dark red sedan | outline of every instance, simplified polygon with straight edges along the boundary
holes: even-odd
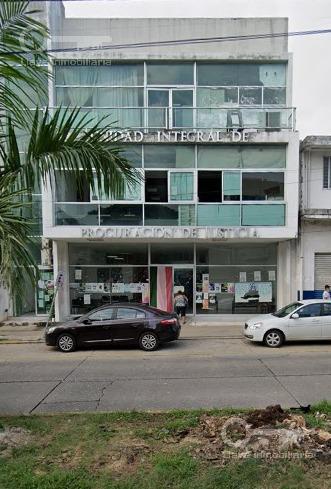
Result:
[[[102,306],[77,319],[50,326],[45,330],[45,340],[47,345],[56,347],[63,352],[71,352],[80,346],[101,344],[132,343],[137,344],[144,351],[155,351],[161,343],[179,339],[181,326],[175,313],[169,313],[146,305],[129,303]]]

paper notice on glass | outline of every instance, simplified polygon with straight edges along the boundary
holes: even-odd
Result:
[[[202,304],[203,302],[203,294],[201,292],[197,292],[196,295],[196,303],[198,304]]]
[[[44,308],[44,301],[42,300],[38,300],[38,308],[40,309]]]
[[[112,293],[119,294],[123,294],[125,292],[125,288],[124,283],[113,283],[112,286]]]
[[[44,280],[38,280],[38,287],[41,289],[45,289],[45,284]]]
[[[50,296],[49,295],[45,295],[44,298],[45,302],[49,302],[50,300]]]
[[[257,282],[261,281],[261,271],[254,271],[254,281]]]
[[[204,293],[208,293],[209,291],[209,274],[202,274],[202,289]]]
[[[203,299],[202,309],[209,309],[209,300],[207,299]]]
[[[91,303],[91,298],[90,294],[84,294],[84,305],[90,305]]]
[[[269,272],[268,270],[268,277],[269,281],[275,281],[276,279],[276,272],[274,270],[270,270]]]
[[[75,272],[75,280],[81,280],[82,278],[82,270],[80,269],[76,269]]]
[[[209,294],[208,293],[204,293],[203,295],[203,299],[206,300],[208,300],[209,296]]]
[[[220,293],[221,291],[221,284],[219,283],[215,283],[214,285],[214,289],[215,293]]]
[[[239,281],[242,282],[246,282],[247,279],[246,278],[247,275],[246,272],[239,272]]]
[[[38,294],[38,299],[44,299],[44,291],[39,291]]]
[[[233,283],[228,283],[228,293],[233,294],[235,293],[235,284]]]

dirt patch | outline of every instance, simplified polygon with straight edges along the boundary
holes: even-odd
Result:
[[[11,455],[13,449],[19,447],[24,446],[31,442],[31,435],[29,431],[24,429],[20,427],[6,427],[2,430],[0,430],[0,455],[3,457],[7,457]]]
[[[326,463],[331,463],[331,432],[317,428],[307,428],[304,416],[285,412],[280,405],[270,406],[263,410],[256,410],[244,416],[221,417],[205,415],[201,417],[198,427],[190,429],[188,435],[181,438],[180,442],[184,444],[188,438],[192,452],[197,458],[223,465],[227,460],[251,457],[266,459],[282,459],[286,458],[307,459],[316,458]]]
[[[137,467],[146,462],[149,454],[152,450],[148,445],[137,440],[129,440],[124,444],[110,444],[107,453],[96,457],[92,462],[90,469],[91,471],[96,472],[103,470],[109,471],[115,476],[119,476],[125,473],[131,473],[135,471]]]

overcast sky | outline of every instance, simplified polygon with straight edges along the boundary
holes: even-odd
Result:
[[[293,31],[331,28],[331,0],[104,0],[100,1],[87,0],[83,1],[64,1],[67,17],[249,17],[282,16],[289,17],[289,30]],[[324,34],[315,36],[300,37],[290,39],[290,49],[294,57],[294,90],[293,105],[297,107],[297,125],[301,138],[311,134],[319,134],[331,135],[331,55],[331,34]]]

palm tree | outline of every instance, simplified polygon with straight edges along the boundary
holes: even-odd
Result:
[[[47,93],[47,67],[48,57],[44,48],[48,34],[47,27],[34,18],[36,11],[29,11],[29,1],[6,0],[0,3],[0,212],[0,276],[10,290],[22,290],[22,281],[21,274],[25,274],[32,279],[37,268],[27,246],[33,241],[29,236],[29,222],[22,215],[22,211],[27,204],[22,202],[22,196],[31,194],[36,185],[42,182],[52,181],[52,176],[55,170],[62,172],[70,170],[79,185],[86,181],[92,186],[102,187],[110,195],[120,195],[124,190],[125,184],[133,185],[139,177],[126,159],[121,156],[120,149],[116,147],[103,120],[96,124],[90,118],[88,114],[82,115],[79,108],[75,109],[61,108],[53,112],[47,108],[31,110],[31,103],[37,99],[45,98]]]

